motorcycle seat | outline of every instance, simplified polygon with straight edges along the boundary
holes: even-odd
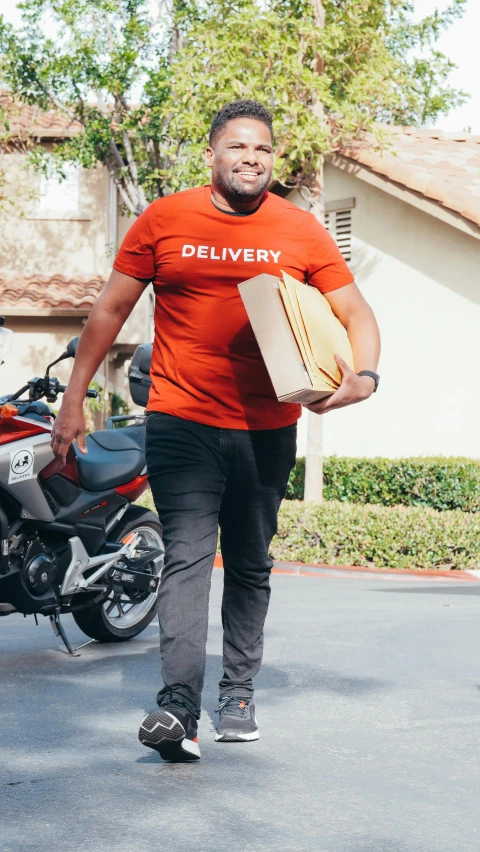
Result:
[[[104,491],[126,483],[138,476],[145,467],[145,443],[146,431],[145,426],[130,426],[117,429],[97,431],[86,436],[87,455],[82,454],[75,443],[73,447],[76,455],[80,483],[83,488],[89,491]]]

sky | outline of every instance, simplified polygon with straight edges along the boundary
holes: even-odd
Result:
[[[440,37],[439,48],[459,67],[452,73],[451,83],[454,87],[464,90],[471,96],[467,103],[451,112],[448,116],[441,117],[436,125],[447,131],[459,131],[470,129],[473,133],[480,134],[480,76],[478,72],[478,34],[480,30],[480,0],[468,0],[466,11],[463,18],[455,23]],[[443,9],[449,5],[449,0],[415,0],[415,15],[419,18],[431,13],[435,8]],[[0,0],[0,11],[8,21],[18,25],[19,15],[14,0]]]
[[[465,105],[454,110],[447,117],[441,117],[436,124],[444,130],[457,131],[469,128],[476,134],[480,134],[480,77],[478,69],[478,35],[480,31],[480,0],[468,0],[466,11],[462,19],[454,23],[449,30],[442,34],[437,46],[459,67],[451,75],[450,82],[456,88],[463,90],[472,95]],[[431,13],[435,8],[444,9],[449,5],[449,0],[415,0],[415,14],[420,18]]]

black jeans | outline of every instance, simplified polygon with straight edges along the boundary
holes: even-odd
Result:
[[[220,695],[253,696],[252,679],[260,667],[263,649],[263,629],[270,596],[269,578],[273,563],[267,551],[277,528],[277,515],[296,456],[296,425],[266,431],[250,431],[216,428],[156,412],[148,414],[146,451],[149,480],[158,514],[162,524],[166,554],[159,595],[160,645],[164,686],[156,698],[159,704],[172,697],[183,702],[199,718],[205,666],[209,594],[219,526],[224,567],[224,586],[222,606],[224,675],[220,682]]]

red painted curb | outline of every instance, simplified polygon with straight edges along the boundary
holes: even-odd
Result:
[[[333,565],[297,562],[293,563],[281,562],[276,565],[285,567],[273,567],[272,573],[296,576],[331,576],[324,573],[322,569],[330,571],[367,573],[385,575],[393,575],[406,577],[411,576],[419,577],[430,580],[440,577],[458,581],[478,582],[477,578],[463,571],[458,570],[444,571],[411,569],[386,569],[364,566]],[[223,562],[222,557],[217,555],[214,562],[214,567],[223,569]],[[311,570],[301,570],[306,568]]]

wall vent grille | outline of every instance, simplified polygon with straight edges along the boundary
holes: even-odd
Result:
[[[352,256],[351,229],[351,209],[346,209],[333,212],[329,212],[325,214],[325,227],[336,241],[342,255],[347,262],[351,262]]]

